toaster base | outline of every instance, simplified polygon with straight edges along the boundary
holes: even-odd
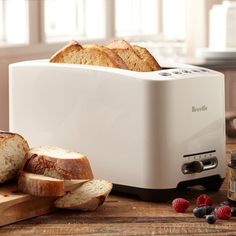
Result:
[[[134,187],[124,185],[114,184],[113,183],[113,188],[112,192],[115,193],[123,193],[131,195],[134,195],[145,201],[160,202],[165,202],[172,199],[177,196],[183,191],[192,186],[201,185],[207,189],[205,190],[212,191],[218,191],[222,184],[225,178],[221,178],[218,174],[213,176],[205,177],[203,178],[186,181],[181,182],[178,184],[176,188],[170,189],[150,189]]]

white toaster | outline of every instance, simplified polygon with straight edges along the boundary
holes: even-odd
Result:
[[[172,197],[176,190],[193,185],[201,185],[210,190],[218,190],[225,176],[225,138],[224,77],[221,73],[203,68],[186,66],[176,66],[152,72],[137,72],[120,69],[95,66],[83,65],[49,63],[47,59],[12,64],[9,68],[10,131],[21,133],[29,142],[30,146],[38,146],[43,145],[58,146],[78,151],[88,156],[96,178],[108,179],[113,182],[115,191],[121,191],[135,194],[144,200],[161,201]]]

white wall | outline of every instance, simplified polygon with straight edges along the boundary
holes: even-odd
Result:
[[[24,51],[23,52],[21,48],[18,49],[5,51],[8,53],[1,52],[0,57],[0,130],[8,130],[9,126],[9,122],[8,121],[9,117],[8,112],[9,114],[8,97],[8,66],[9,64],[21,61],[28,60],[37,59],[48,58],[58,49],[52,48],[53,49],[48,48],[45,52],[43,49],[41,53],[40,50],[33,50],[29,49]]]

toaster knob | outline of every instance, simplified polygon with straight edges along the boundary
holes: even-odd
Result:
[[[200,161],[192,161],[194,162],[187,163],[183,165],[183,169],[182,170],[184,174],[196,173],[196,172],[198,173],[203,171],[204,167],[203,163]]]
[[[198,172],[198,173],[203,171],[203,167],[204,167],[202,162],[200,161],[194,161],[188,166],[191,170],[192,169],[193,172]]]

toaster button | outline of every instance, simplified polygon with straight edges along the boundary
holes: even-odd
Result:
[[[182,74],[180,71],[175,71],[172,73],[178,75]]]
[[[164,72],[160,72],[162,73],[159,73],[159,75],[164,76],[171,76],[171,73]]]
[[[184,73],[188,73],[186,74],[191,73],[191,71],[184,69],[181,71]]]

